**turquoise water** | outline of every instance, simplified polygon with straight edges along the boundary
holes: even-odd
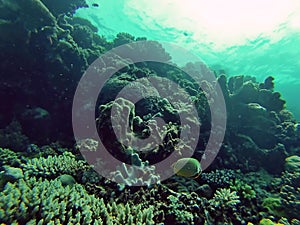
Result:
[[[171,42],[181,46],[197,55],[212,68],[216,70],[224,70],[230,76],[241,74],[255,76],[258,81],[263,81],[267,76],[271,75],[275,77],[276,88],[287,102],[287,106],[294,114],[296,118],[300,120],[300,107],[298,103],[298,99],[300,84],[300,41],[300,2],[291,0],[287,1],[253,1],[246,3],[244,1],[232,0],[224,2],[215,0],[211,2],[191,0],[182,2],[178,0],[172,1],[119,0],[109,1],[96,1],[89,0],[88,2],[91,7],[78,10],[75,15],[89,19],[99,29],[98,33],[104,36],[109,40],[114,38],[118,32],[127,32],[137,37],[139,36],[154,40]],[[173,57],[174,61],[178,63],[183,59]],[[100,7],[93,7],[92,3],[97,3]]]

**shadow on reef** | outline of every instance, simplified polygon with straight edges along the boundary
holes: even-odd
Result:
[[[193,158],[201,159],[211,131],[210,121],[209,96],[214,90],[216,84],[203,79],[201,87],[179,68],[167,64],[148,62],[132,64],[121,55],[114,63],[124,67],[107,81],[99,96],[95,118],[99,136],[111,154],[122,161],[136,166],[139,173],[145,177],[144,181],[135,178],[135,174],[123,165],[110,175],[121,185],[99,176],[79,153],[78,148],[92,152],[97,150],[97,142],[90,137],[80,141],[74,146],[71,116],[72,101],[76,87],[82,75],[89,65],[103,53],[119,45],[144,40],[125,33],[119,33],[113,41],[107,41],[89,21],[73,16],[76,9],[88,6],[84,0],[1,0],[0,5],[0,94],[1,101],[0,115],[0,221],[5,224],[215,224],[228,224],[273,224],[300,225],[300,126],[289,111],[285,109],[285,102],[274,88],[274,79],[268,76],[262,84],[248,76],[227,77],[222,73],[216,79],[222,89],[227,109],[227,128],[221,150],[210,168],[194,180],[175,175],[160,183],[160,175],[155,173],[155,163],[175,152],[179,155],[193,151],[189,140],[184,143],[179,142],[182,129],[179,114],[190,115],[191,109],[185,101],[173,101],[160,97],[147,97],[135,104],[123,98],[114,99],[122,88],[141,78],[166,78],[175,82],[189,95],[197,110],[198,118],[188,117],[189,126],[202,126]],[[116,107],[115,119],[123,125],[128,119],[132,137],[146,139],[153,131],[163,141],[150,152],[140,152],[116,137],[111,120],[111,112],[113,103]],[[171,57],[158,42],[152,41],[151,45],[161,62],[171,62]],[[185,70],[199,77],[208,69],[202,62],[186,64]],[[157,96],[157,90],[149,90],[146,83],[142,86],[132,86],[136,93],[143,92],[143,87]],[[153,117],[159,117],[167,123],[161,128]],[[159,83],[162,90],[166,88],[162,79]],[[108,162],[99,160],[100,167]],[[138,54],[148,54],[145,48]],[[174,93],[174,99],[184,93]]]

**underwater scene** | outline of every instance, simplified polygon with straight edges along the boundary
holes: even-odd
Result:
[[[300,0],[255,0],[251,1],[233,0],[150,0],[0,0],[0,225],[92,224],[120,225],[300,225],[300,46]]]

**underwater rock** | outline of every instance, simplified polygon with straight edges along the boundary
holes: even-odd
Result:
[[[241,133],[250,136],[254,140],[256,144],[260,146],[260,147],[271,148],[276,144],[276,140],[274,136],[276,126],[276,122],[269,118],[269,114],[266,109],[257,103],[251,102],[247,104],[236,104],[232,107],[236,109],[230,112],[229,117],[229,126],[234,128],[236,133]],[[268,129],[265,128],[268,127]]]
[[[226,104],[229,104],[229,98],[230,92],[228,88],[227,79],[225,75],[223,74],[219,76],[217,80],[220,86],[223,93],[224,98],[226,102]]]
[[[23,29],[22,25],[19,24],[15,22],[8,20],[4,20],[0,19],[0,39],[4,46],[4,44],[8,44],[7,45],[15,44],[20,47],[20,43],[22,43],[26,41],[28,37],[28,33]],[[13,49],[9,50],[12,51],[12,50]]]

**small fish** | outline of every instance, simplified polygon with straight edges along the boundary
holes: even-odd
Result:
[[[175,173],[180,176],[191,178],[198,178],[202,171],[200,162],[196,159],[192,158],[183,158],[181,159],[180,159],[172,165],[174,172]]]
[[[95,3],[93,3],[92,6],[95,7],[99,7],[99,4]]]

